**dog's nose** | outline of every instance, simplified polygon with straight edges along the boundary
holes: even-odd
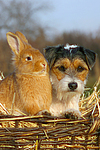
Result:
[[[74,91],[77,87],[78,86],[76,82],[70,82],[68,85],[69,89],[72,91]]]

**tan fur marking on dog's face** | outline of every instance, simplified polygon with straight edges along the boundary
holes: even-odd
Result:
[[[60,79],[64,78],[65,74],[66,73],[62,70],[64,69],[60,67],[64,67],[66,71],[68,67],[69,69],[70,65],[70,60],[66,58],[63,59],[61,59],[56,62],[52,68],[52,73],[54,73],[57,77],[58,80],[62,80]]]
[[[54,65],[52,68],[51,72],[56,75],[56,76],[59,81],[65,77],[65,75],[68,75],[72,77],[76,77],[83,81],[85,80],[87,75],[89,71],[87,64],[81,59],[77,58],[72,61],[67,58],[63,58],[63,59],[58,60]]]
[[[78,58],[73,61],[73,65],[76,71],[76,74],[77,78],[78,78],[83,81],[85,80],[89,71],[87,64],[81,59]]]

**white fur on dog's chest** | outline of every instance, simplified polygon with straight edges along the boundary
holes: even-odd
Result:
[[[53,97],[54,102],[51,104],[50,111],[52,114],[52,115],[59,116],[62,114],[63,114],[67,111],[71,112],[75,110],[77,110],[79,113],[79,108],[78,104],[80,96],[80,94],[78,94],[74,96],[71,98],[71,94],[72,96],[71,92],[66,98],[66,99],[59,100],[55,98],[57,97]]]

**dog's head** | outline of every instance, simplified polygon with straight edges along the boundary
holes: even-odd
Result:
[[[50,68],[51,79],[52,83],[56,89],[59,89],[59,91],[73,92],[77,92],[82,93],[84,89],[84,86],[86,82],[86,80],[89,70],[91,70],[95,62],[96,58],[96,53],[88,49],[86,49],[83,47],[75,45],[66,45],[66,47],[63,46],[65,45],[59,45],[57,46],[49,46],[45,48],[45,56],[49,64]]]

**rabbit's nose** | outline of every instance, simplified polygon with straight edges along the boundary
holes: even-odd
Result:
[[[43,64],[41,64],[45,67],[47,65]]]
[[[40,62],[41,66],[45,68],[46,66],[46,64],[45,63],[41,63]]]

